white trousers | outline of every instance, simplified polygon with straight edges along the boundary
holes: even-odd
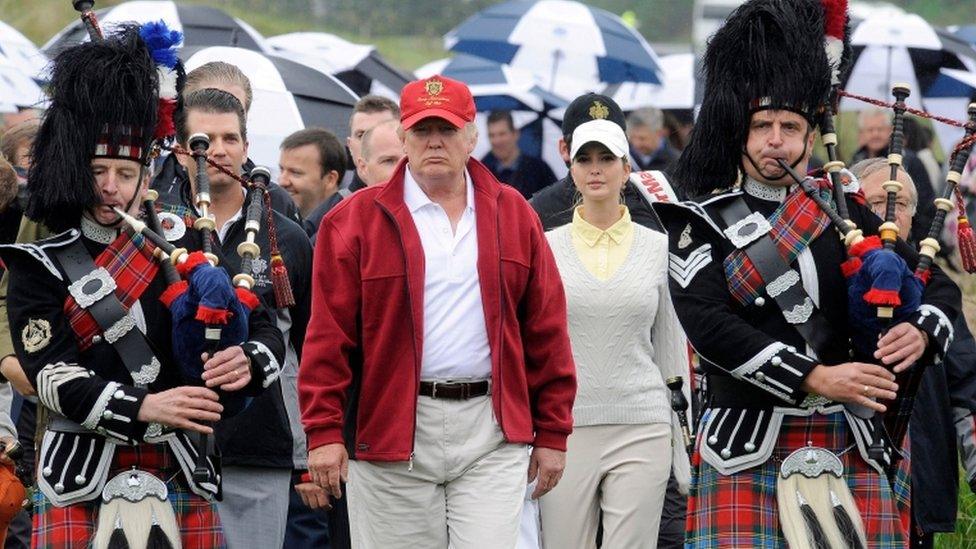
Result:
[[[493,415],[490,395],[458,401],[420,397],[418,402],[413,466],[406,462],[379,462],[351,461],[347,487],[351,538],[353,549],[396,548],[447,548],[449,544],[455,549],[484,548],[512,549],[516,545],[527,475],[528,455],[526,445],[507,443]]]
[[[656,547],[659,526],[672,460],[670,424],[604,425],[576,427],[568,439],[567,460],[565,471],[558,485],[541,499],[540,508],[543,544],[546,549],[595,548],[601,509],[603,514],[603,547],[636,549]]]

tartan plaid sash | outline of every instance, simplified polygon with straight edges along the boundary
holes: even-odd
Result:
[[[140,235],[134,235],[127,229],[115,239],[94,261],[96,266],[105,268],[116,282],[115,294],[124,307],[127,312],[132,305],[143,293],[158,271],[158,263],[152,258],[155,246]],[[92,338],[96,335],[100,335],[102,331],[95,319],[88,311],[78,305],[73,296],[69,294],[65,302],[63,309],[71,327],[78,339],[80,352],[88,349],[93,343]]]
[[[768,219],[772,228],[768,235],[774,243],[780,255],[787,264],[791,264],[802,251],[823,232],[830,223],[828,216],[798,186]],[[723,261],[729,290],[734,299],[743,305],[750,305],[758,296],[766,284],[743,249],[736,249]],[[817,180],[821,195],[829,201],[831,197],[830,185],[824,180]]]

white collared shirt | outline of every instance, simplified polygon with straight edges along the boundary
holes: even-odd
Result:
[[[458,223],[456,231],[452,231],[450,220],[445,210],[427,196],[413,177],[408,166],[404,180],[404,199],[421,239],[425,257],[424,312],[423,318],[424,326],[421,378],[427,380],[488,379],[491,375],[491,359],[477,266],[478,252],[473,183],[465,171],[466,193],[466,206]]]

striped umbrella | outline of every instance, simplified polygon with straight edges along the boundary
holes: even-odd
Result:
[[[271,52],[263,37],[247,23],[232,17],[222,10],[211,6],[179,4],[170,0],[136,0],[95,11],[103,27],[130,21],[141,23],[160,20],[165,21],[169,28],[181,31],[184,35],[184,47],[225,46],[239,47],[264,52]],[[41,49],[49,55],[54,55],[64,47],[88,39],[87,32],[80,20],[76,20],[48,41]]]
[[[257,165],[278,166],[280,141],[295,131],[312,126],[324,127],[334,133],[342,140],[348,136],[348,123],[358,96],[335,77],[294,61],[271,54],[265,54],[248,49],[216,46],[204,48],[184,48],[182,54],[187,72],[211,61],[223,61],[237,66],[249,78],[253,93],[253,101],[247,117],[249,149],[249,156]]]
[[[589,91],[603,89],[603,83],[634,82],[661,83],[662,77],[659,60],[645,39],[612,13],[570,0],[513,0],[484,9],[445,35],[445,47],[451,51],[479,56],[525,70],[542,79],[545,89],[567,97],[574,97],[586,89],[578,89],[581,80]]]
[[[353,43],[331,34],[318,32],[298,32],[267,38],[267,43],[274,52],[333,75],[346,84],[359,95],[374,94],[398,100],[400,90],[410,80],[409,76],[395,68],[380,55],[374,46]]]

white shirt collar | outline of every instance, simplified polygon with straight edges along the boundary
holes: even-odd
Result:
[[[405,170],[404,185],[404,200],[410,212],[414,213],[424,207],[434,203],[429,197],[421,188],[413,176],[408,165]],[[466,168],[464,172],[466,187],[466,199],[467,209],[474,211],[474,190],[472,181],[469,173]]]

